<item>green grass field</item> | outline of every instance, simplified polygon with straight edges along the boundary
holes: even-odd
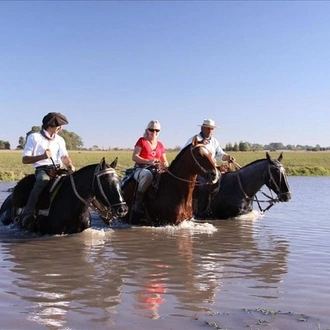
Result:
[[[288,152],[283,152],[283,158],[282,162],[289,176],[330,176],[330,152]],[[118,156],[117,172],[123,177],[125,169],[134,166],[131,157],[132,151],[70,151],[70,155],[77,170],[89,164],[98,163],[104,156],[107,163],[111,163]],[[22,156],[22,151],[10,150],[0,150],[0,181],[17,181],[28,174],[33,173],[33,169],[32,165],[24,165],[21,160]],[[236,161],[239,165],[243,166],[257,159],[265,158],[265,152],[231,152],[230,154],[235,157]],[[166,154],[170,163],[178,153],[170,152]],[[271,157],[276,158],[279,156],[280,152],[270,152]]]

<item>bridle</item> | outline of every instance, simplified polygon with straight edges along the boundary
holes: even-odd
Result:
[[[206,175],[208,172],[198,161],[195,156],[193,152],[194,149],[198,148],[203,147],[209,152],[205,145],[201,143],[200,143],[190,148],[191,155],[195,163]],[[189,183],[195,183],[196,186],[201,185],[209,185],[213,183],[195,181],[191,180],[187,180],[183,178],[181,178],[175,175],[167,168],[166,171],[167,172],[173,177],[178,180]]]
[[[75,182],[72,174],[69,174],[72,187],[75,194],[77,198],[81,201],[88,207],[92,208],[96,212],[103,218],[106,220],[110,220],[114,217],[111,210],[114,207],[120,205],[126,205],[126,203],[124,202],[113,204],[112,205],[104,192],[101,182],[100,178],[105,175],[113,174],[118,176],[114,168],[107,168],[102,170],[99,164],[95,169],[93,177],[92,186],[92,190],[94,194],[93,199],[89,202],[80,196],[76,188]],[[94,189],[95,181],[96,179],[97,186],[100,193],[108,205],[106,206],[96,198],[96,195]]]
[[[235,172],[237,173],[237,177],[240,188],[246,199],[252,200],[253,199],[256,203],[257,202],[260,212],[263,213],[268,210],[276,203],[280,202],[280,201],[279,197],[283,194],[281,191],[280,187],[282,180],[283,177],[284,179],[284,174],[282,168],[279,169],[280,173],[279,183],[277,183],[275,179],[271,170],[271,167],[274,167],[274,165],[268,164],[268,168],[267,168],[269,176],[269,181],[268,188],[271,194],[267,194],[261,190],[258,191],[265,196],[269,200],[259,200],[257,196],[257,194],[253,197],[248,196],[244,190],[241,181],[239,174],[239,171]],[[276,196],[274,199],[272,190],[269,188],[272,184],[275,186],[276,190]],[[269,203],[269,205],[263,209],[261,206],[261,203]]]

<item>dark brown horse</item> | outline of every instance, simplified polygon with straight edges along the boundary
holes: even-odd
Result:
[[[187,219],[191,219],[193,214],[192,207],[192,203],[193,191],[196,184],[198,175],[202,176],[207,180],[202,184],[213,184],[218,181],[219,175],[214,163],[210,151],[202,144],[198,143],[197,137],[194,137],[193,142],[180,151],[167,170],[162,173],[158,173],[155,181],[146,192],[144,201],[145,205],[145,214],[142,218],[130,209],[133,202],[136,188],[136,181],[132,178],[123,185],[124,198],[130,210],[124,219],[128,222],[133,224],[158,226],[169,224],[176,225]]]
[[[257,160],[243,167],[239,170],[222,174],[220,180],[213,186],[202,187],[197,187],[194,192],[194,214],[197,219],[223,219],[232,218],[249,213],[253,210],[253,201],[257,202],[262,213],[278,202],[287,202],[291,199],[291,195],[286,172],[281,162],[283,156],[282,152],[277,159],[271,159],[270,155],[266,152],[266,158]],[[262,210],[256,195],[265,184],[272,192],[276,194],[275,198],[265,195],[268,199],[269,204],[266,209]]]

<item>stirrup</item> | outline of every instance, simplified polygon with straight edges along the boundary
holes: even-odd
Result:
[[[29,214],[25,214],[27,215],[22,215],[21,222],[21,224],[22,228],[30,230],[28,229],[31,229],[35,225],[37,220],[35,215]]]

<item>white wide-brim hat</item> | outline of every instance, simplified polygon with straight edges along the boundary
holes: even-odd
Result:
[[[198,125],[202,127],[215,128],[219,128],[219,127],[215,125],[215,121],[211,119],[204,119],[203,123],[202,125]]]

